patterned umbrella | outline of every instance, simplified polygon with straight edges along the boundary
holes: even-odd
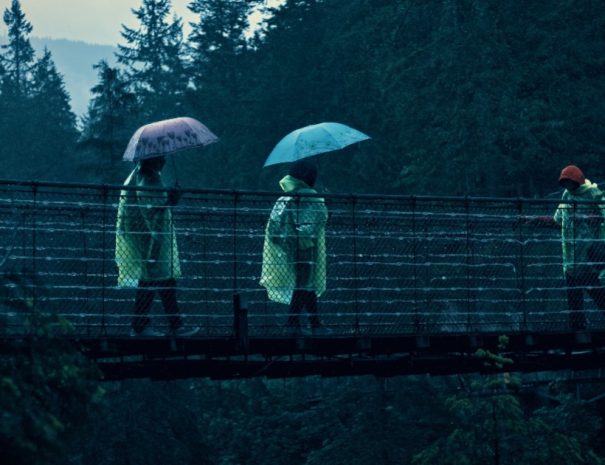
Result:
[[[363,133],[343,124],[331,122],[326,122],[318,124],[312,125],[297,129],[284,137],[275,147],[265,162],[264,166],[282,163],[287,163],[318,154],[341,149],[351,144],[365,140],[370,139],[370,137]]]
[[[188,117],[179,117],[151,123],[140,127],[131,138],[123,156],[125,161],[137,161],[161,156],[190,148],[208,145],[218,141],[218,137],[214,134],[204,125],[195,119]]]

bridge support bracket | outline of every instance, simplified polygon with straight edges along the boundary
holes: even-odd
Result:
[[[474,349],[481,347],[483,344],[483,338],[479,335],[472,334],[468,336],[468,341],[471,348]]]
[[[249,353],[250,347],[248,329],[248,302],[240,295],[242,294],[236,292],[233,296],[234,314],[234,318],[233,322],[234,328],[234,334],[236,341],[238,351],[240,351],[245,354]]]
[[[370,351],[372,347],[372,342],[370,338],[364,337],[362,337],[357,340],[356,344],[357,350],[362,351]]]
[[[590,344],[592,340],[591,335],[589,332],[584,331],[580,331],[575,333],[575,342],[579,344]]]

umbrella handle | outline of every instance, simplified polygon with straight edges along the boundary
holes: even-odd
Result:
[[[178,180],[178,177],[176,165],[174,158],[174,154],[170,154],[171,162],[174,174],[174,187],[180,187]]]

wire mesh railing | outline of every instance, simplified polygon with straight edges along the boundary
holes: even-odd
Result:
[[[168,192],[150,189],[125,189],[119,186],[44,184],[7,181],[0,183],[0,269],[3,277],[0,313],[0,332],[15,334],[25,333],[27,316],[35,311],[59,314],[70,322],[78,334],[93,336],[125,336],[144,326],[166,333],[181,326],[203,337],[232,336],[234,293],[247,302],[249,335],[278,336],[291,333],[292,304],[273,302],[260,282],[267,228],[278,194],[258,192],[183,190],[178,201],[170,202]],[[296,219],[289,220],[290,236],[306,234],[305,240],[315,248],[318,231],[325,230],[326,290],[318,298],[318,323],[335,335],[381,335],[504,332],[553,332],[574,328],[574,317],[583,314],[582,326],[605,329],[605,320],[601,309],[600,260],[575,257],[578,264],[593,280],[566,281],[562,266],[561,226],[544,227],[539,218],[551,218],[560,201],[540,200],[331,195],[290,197],[292,211],[325,204],[328,221],[306,233]],[[136,275],[119,284],[119,259],[174,271],[176,254],[181,273]],[[568,204],[572,228],[584,221],[595,221],[585,204]],[[139,256],[135,257],[116,250],[116,236],[133,236]],[[298,236],[284,249],[291,262],[311,262],[316,259],[297,259],[305,242]],[[141,223],[124,230],[118,223],[121,198],[131,224],[135,215]],[[312,307],[300,314],[301,330],[314,330]],[[573,237],[572,248],[593,244],[602,236],[595,233],[594,237]],[[273,271],[275,275],[297,266],[282,260]],[[578,309],[578,291],[583,303],[582,313]],[[570,304],[570,291],[574,292],[575,304]],[[298,283],[289,287],[314,288]]]

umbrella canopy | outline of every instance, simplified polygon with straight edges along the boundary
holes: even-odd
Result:
[[[218,137],[214,134],[204,125],[195,119],[188,117],[179,117],[151,123],[140,127],[131,138],[123,156],[125,161],[137,161],[161,156],[190,148],[207,145],[218,141]]]
[[[275,164],[292,162],[318,154],[341,149],[351,144],[365,140],[370,139],[370,137],[363,133],[343,124],[331,122],[325,122],[318,124],[312,125],[297,129],[284,137],[275,147],[267,159],[264,165],[265,167]]]

